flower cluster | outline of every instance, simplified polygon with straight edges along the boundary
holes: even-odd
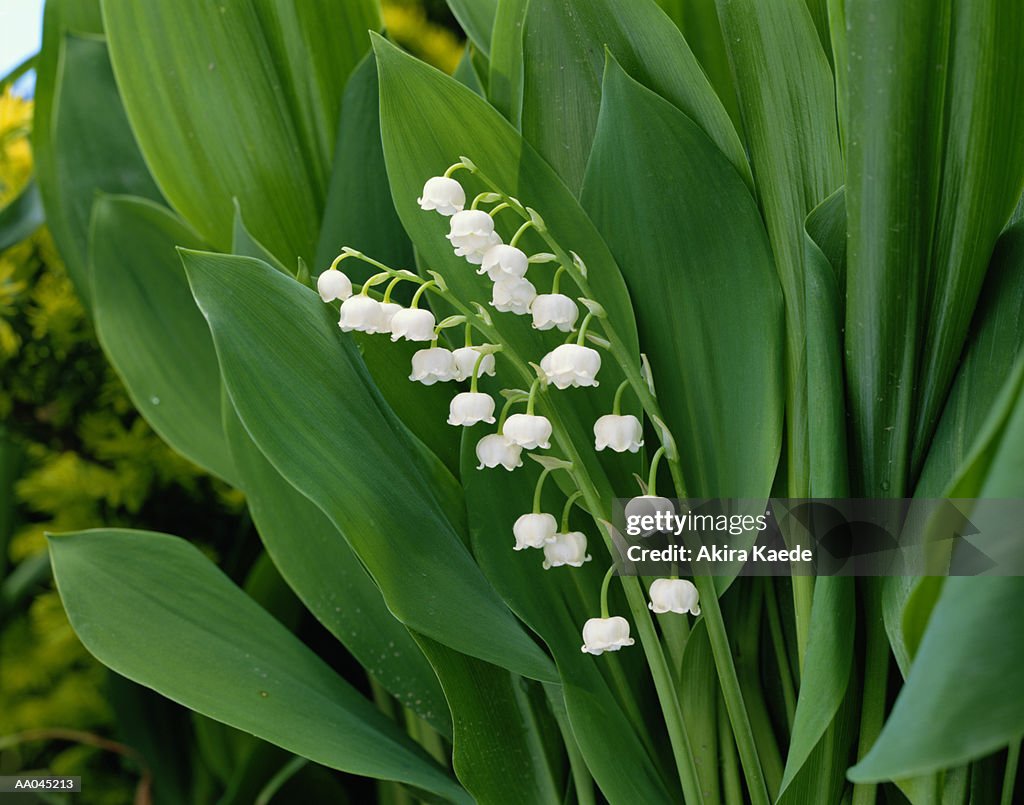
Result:
[[[597,386],[602,363],[601,352],[585,343],[588,339],[607,348],[610,343],[587,332],[594,319],[607,317],[603,306],[584,295],[577,300],[588,310],[581,323],[578,301],[560,291],[560,282],[566,275],[586,294],[586,267],[575,253],[565,253],[550,236],[540,215],[494,187],[476,196],[467,209],[466,189],[451,175],[462,168],[475,173],[476,167],[465,158],[440,175],[427,180],[417,201],[421,209],[450,218],[447,238],[454,252],[491,283],[490,307],[498,313],[530,317],[533,329],[566,333],[565,341],[541,357],[529,390],[504,389],[505,404],[496,418],[495,397],[478,389],[479,377],[496,375],[496,354],[505,349],[502,343],[473,344],[474,331],[499,342],[490,314],[478,301],[467,304],[451,293],[441,275],[431,271],[429,280],[409,271],[392,269],[348,247],[318,279],[317,288],[324,302],[341,301],[339,327],[346,332],[390,334],[392,340],[430,343],[413,354],[409,380],[427,385],[469,381],[470,389],[457,392],[450,401],[448,423],[461,428],[494,423],[497,429],[478,440],[475,449],[479,470],[500,467],[510,471],[523,466],[523,451],[549,450],[556,433],[551,419],[534,411],[540,392]],[[532,511],[521,515],[513,525],[514,551],[534,549],[543,552],[542,568],[579,567],[591,560],[585,533],[570,528],[571,512],[584,491],[568,495],[560,520],[541,510],[542,487],[551,472],[565,471],[578,483],[572,463],[551,455],[531,454],[544,467],[536,484]],[[631,384],[627,378],[616,391],[612,410],[593,423],[594,450],[637,453],[644,444],[643,424],[637,416],[620,413],[623,394]],[[602,617],[589,619],[583,629],[583,652],[598,654],[634,644],[625,617],[609,617],[607,599],[612,565],[601,588]],[[684,579],[660,579],[651,584],[649,609],[656,613],[699,613],[696,588]],[[338,268],[342,260],[353,256],[381,269],[355,292],[351,279]],[[440,296],[459,312],[438,323],[431,311],[418,306],[427,291]],[[524,220],[506,244],[495,226],[495,215],[510,208]],[[535,229],[554,251],[528,254],[519,246],[528,230]],[[453,349],[438,344],[443,329],[465,325],[464,346]],[[409,308],[391,301],[392,290],[402,281],[418,285]],[[534,267],[557,262],[548,293],[538,293]],[[653,458],[648,491],[653,495],[655,469],[664,447]],[[381,299],[371,289],[386,282]],[[526,411],[511,413],[512,406],[524,403]]]

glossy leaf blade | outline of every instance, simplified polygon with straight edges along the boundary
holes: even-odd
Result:
[[[767,240],[757,208],[740,176],[697,125],[677,109],[631,79],[611,60],[606,70],[602,110],[582,196],[583,204],[603,233],[624,272],[637,309],[642,346],[650,362],[659,399],[677,443],[690,496],[759,497],[768,496],[775,473],[781,441],[783,403],[782,372],[782,300]],[[677,189],[669,198],[660,191],[666,185]],[[664,151],[664,143],[674,143],[671,152]]]
[[[225,429],[250,512],[266,550],[286,581],[314,616],[348,649],[361,665],[397,699],[444,735],[451,736],[451,722],[444,696],[434,672],[406,628],[389,612],[381,593],[344,537],[325,515],[276,471],[245,431],[233,409],[226,413]]]
[[[743,148],[728,115],[678,28],[652,0],[634,0],[628,3],[600,0],[576,3],[571,0],[529,0],[523,35],[524,88],[522,122],[523,137],[551,164],[574,193],[581,187],[601,104],[601,83],[607,49],[629,74],[679,108],[699,125],[740,173],[749,180],[749,169]]]
[[[143,4],[103,2],[104,19],[117,81],[135,134],[157,181],[174,207],[216,248],[229,248],[234,198],[238,198],[255,235],[287,265],[298,255],[312,260],[335,141],[341,95],[347,77],[369,46],[366,30],[380,28],[379,9],[371,0],[353,0],[343,3],[291,3],[280,0],[248,0],[220,5],[159,0]],[[243,132],[246,148],[238,148],[238,132]]]
[[[34,180],[29,182],[13,200],[0,210],[0,252],[29,237],[44,223],[45,217],[38,186]]]
[[[162,200],[137,147],[114,81],[106,47],[101,39],[65,35],[65,25],[76,20],[76,14],[62,8],[68,3],[55,3],[47,6],[45,41],[41,57],[39,90],[36,101],[37,115],[33,131],[33,146],[37,161],[37,178],[47,216],[47,223],[78,293],[91,310],[92,281],[88,268],[88,233],[93,202],[97,191],[140,196],[156,201]]]
[[[460,787],[369,702],[229,580],[195,548],[183,540],[149,532],[97,530],[51,538],[50,547],[58,589],[77,633],[92,653],[111,668],[199,712],[329,766],[356,774],[403,781],[456,801],[468,801]]]
[[[157,433],[175,450],[220,477],[232,482],[237,478],[221,425],[221,379],[212,340],[190,291],[176,248],[202,248],[199,237],[168,210],[142,198],[105,196],[96,201],[90,233],[90,263],[93,276],[96,327],[104,351],[126,385],[133,402]]]
[[[316,294],[257,260],[198,253],[182,254],[194,294],[211,328],[226,387],[247,431],[277,470],[328,516],[357,553],[383,594],[390,609],[404,624],[455,649],[540,679],[552,679],[551,662],[524,632],[487,583],[445,513],[444,484],[440,475],[427,475],[438,462],[403,427],[374,388],[350,338],[340,335],[331,313]],[[299,405],[309,416],[295,417]]]
[[[471,41],[485,56],[489,57],[492,31],[499,4],[498,0],[447,0],[448,6]]]

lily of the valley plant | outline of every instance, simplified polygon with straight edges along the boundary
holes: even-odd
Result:
[[[1024,643],[1004,616],[1024,607],[1020,578],[770,578],[617,572],[613,501],[627,498],[627,515],[672,511],[673,498],[1024,498],[1024,322],[1024,238],[1018,204],[1024,184],[1024,6],[1010,0],[719,0],[715,2],[448,0],[470,40],[454,76],[434,69],[388,41],[377,2],[49,2],[38,74],[34,144],[46,220],[109,357],[143,416],[173,449],[246,497],[237,550],[211,558],[178,536],[105,529],[50,537],[54,578],[72,624],[88,649],[113,669],[206,718],[144,740],[155,792],[185,790],[165,775],[185,743],[257,746],[268,754],[222,765],[218,797],[329,789],[337,801],[529,803],[971,803],[1015,803],[1024,722]],[[179,796],[207,802],[213,787],[196,785]]]

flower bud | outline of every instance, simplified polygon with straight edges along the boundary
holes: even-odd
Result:
[[[371,333],[377,332],[382,316],[381,304],[368,296],[357,295],[351,296],[342,303],[340,311],[339,327],[345,332],[356,331]]]
[[[541,294],[536,297],[531,306],[531,311],[533,318],[533,327],[539,330],[549,330],[556,327],[563,332],[571,332],[579,314],[578,306],[571,298],[563,294]]]
[[[428,179],[424,186],[421,197],[417,200],[421,209],[428,211],[435,210],[445,216],[451,216],[463,210],[466,200],[465,191],[459,182],[451,178],[442,176],[437,176]]]
[[[592,557],[587,554],[587,537],[581,532],[556,533],[554,541],[545,544],[543,548],[545,559],[542,566],[546,569],[562,566],[580,567],[586,562],[591,561]]]
[[[552,434],[552,425],[546,417],[537,415],[521,414],[516,414],[511,416],[505,421],[502,432],[510,441],[525,449],[546,449],[550,447],[549,440]]]
[[[412,357],[412,372],[410,376],[410,381],[419,382],[429,386],[437,382],[449,381],[454,378],[456,369],[455,358],[450,350],[439,347],[418,350]]]
[[[524,277],[529,267],[528,258],[524,252],[518,248],[510,245],[499,244],[489,248],[482,258],[481,268],[476,273],[481,274],[486,273],[494,283],[504,278],[513,278],[520,279]]]
[[[432,341],[434,337],[434,330],[436,323],[434,316],[430,311],[416,308],[404,308],[395,312],[391,321],[391,340],[395,342],[403,338],[410,341]]]
[[[622,647],[632,646],[635,642],[630,636],[630,626],[628,621],[619,615],[607,618],[591,618],[586,621],[582,633],[584,641],[581,652],[599,655],[606,651],[617,651]]]
[[[608,414],[599,418],[594,424],[595,449],[599,451],[609,448],[616,452],[628,452],[636,453],[643,444],[643,432],[642,425],[638,418],[632,415],[624,415]]]
[[[352,284],[350,279],[342,272],[336,269],[328,269],[320,274],[317,281],[317,287],[319,295],[324,302],[329,302],[340,299],[344,301],[352,295]]]
[[[508,312],[520,315],[529,314],[530,306],[536,297],[536,289],[528,279],[508,277],[500,279],[494,283],[492,290],[492,305],[498,312]]]
[[[564,344],[557,347],[543,358],[540,365],[548,381],[560,389],[574,387],[597,386],[596,375],[601,365],[601,355],[592,348],[574,344]]]
[[[472,264],[481,264],[484,254],[491,248],[501,243],[501,238],[494,230],[494,222],[489,214],[480,210],[465,210],[452,215],[450,232],[447,236],[455,250],[456,255],[464,257]]]
[[[521,515],[516,521],[513,527],[515,542],[514,550],[518,551],[528,548],[542,548],[547,544],[554,542],[557,529],[557,523],[553,515],[545,513],[531,513]]]
[[[494,468],[501,466],[510,471],[523,465],[521,457],[522,448],[512,443],[502,434],[489,434],[481,439],[476,445],[476,454],[480,463],[477,469]]]
[[[671,612],[678,614],[683,614],[687,612],[695,616],[699,616],[701,612],[699,605],[699,593],[694,584],[687,580],[681,579],[657,579],[651,585],[649,593],[650,597],[649,609],[658,614]]]
[[[462,381],[470,379],[480,354],[476,347],[464,347],[454,350],[453,354],[456,364],[455,380]],[[484,356],[478,371],[478,376],[495,376],[495,355],[491,353]]]
[[[484,393],[472,392],[462,392],[454,397],[451,402],[448,423],[454,426],[471,426],[481,422],[490,423],[495,423],[494,413],[495,405],[493,398]]]

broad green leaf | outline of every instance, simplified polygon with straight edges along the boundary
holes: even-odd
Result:
[[[338,132],[338,140],[316,258],[315,275],[325,270],[345,246],[357,249],[386,264],[399,268],[413,268],[414,258],[412,246],[400,223],[390,194],[380,134],[378,81],[375,61],[371,53],[356,68],[346,86]],[[451,394],[444,384],[418,388],[416,394],[409,394],[408,370],[412,355],[420,346],[406,343],[392,344],[386,339],[358,334],[356,338],[363,358],[378,388],[401,419],[453,470],[458,466],[458,433],[445,423]],[[363,280],[376,270],[350,259],[343,267],[356,280]],[[395,298],[408,303],[408,289],[398,287]]]
[[[607,309],[608,321],[632,360],[639,361],[633,312],[619,269],[593,224],[552,170],[493,108],[464,86],[377,38],[375,48],[380,75],[382,132],[392,194],[401,219],[426,267],[441,273],[455,295],[464,302],[490,303],[492,284],[461,257],[456,257],[446,237],[450,220],[435,213],[421,211],[416,201],[426,178],[439,174],[464,154],[505,191],[536,210],[545,220],[547,229],[563,248],[576,251],[586,263],[593,296]],[[540,395],[537,409],[553,421],[557,440],[564,436],[579,453],[578,458],[605,501],[611,501],[618,489],[629,495],[636,486],[630,474],[640,465],[638,456],[593,454],[593,421],[611,409],[611,401],[622,374],[610,356],[602,362],[600,387]],[[561,333],[534,331],[527,318],[494,312],[493,327],[507,351],[497,357],[498,379],[493,388],[528,388],[535,376],[524,361],[536,362],[564,340]],[[531,269],[531,276],[539,289],[546,291],[557,264],[550,263]],[[521,222],[509,211],[500,214],[496,228],[509,239]],[[466,171],[459,174],[470,198],[484,186]],[[550,250],[532,232],[521,243],[530,253]],[[561,289],[579,296],[568,277]],[[563,396],[573,402],[571,406],[554,404]],[[627,409],[637,403],[627,398]]]
[[[679,448],[689,495],[696,497],[768,497],[780,451],[783,412],[782,365],[782,301],[765,232],[755,203],[739,175],[699,127],[682,112],[629,78],[612,59],[606,70],[602,111],[581,200],[604,235],[626,277],[636,309],[642,347],[649,359],[659,399]],[[664,187],[676,188],[668,197],[661,191]]]
[[[0,252],[24,240],[33,234],[46,220],[37,183],[32,179],[13,200],[0,210]]]
[[[780,800],[792,784],[835,718],[845,698],[853,670],[856,611],[853,577],[821,577],[815,584],[808,643],[786,765],[779,796]],[[829,776],[830,768],[810,772],[824,778]],[[826,801],[835,801],[837,791]]]
[[[491,37],[500,0],[447,0],[447,4],[463,29],[472,42],[486,57],[490,56]]]
[[[489,61],[488,88],[487,96],[492,106],[517,128],[521,127],[524,74],[523,49],[523,27],[530,0],[499,0],[492,40],[492,47]]]
[[[657,716],[644,716],[641,702],[643,671],[631,665],[633,672],[626,677],[616,665],[631,658],[626,654],[595,657],[580,652],[582,623],[599,611],[598,593],[607,559],[601,546],[591,539],[590,551],[596,559],[579,568],[542,569],[542,554],[535,550],[514,551],[513,524],[519,515],[529,510],[540,466],[525,466],[508,475],[504,469],[477,470],[471,439],[464,440],[463,467],[473,549],[483,571],[507,604],[549,645],[558,667],[569,721],[588,768],[606,797],[613,802],[671,802],[669,791],[679,783],[667,784],[654,745],[644,743],[656,734]],[[564,498],[549,479],[541,507],[556,514]]]
[[[1024,686],[1024,652],[1019,641],[1008,634],[1008,621],[998,613],[1016,613],[1024,606],[1024,580],[1018,577],[956,577],[947,579],[905,683],[882,732],[868,755],[848,773],[851,780],[864,782],[903,778],[924,774],[979,758],[1020,737],[1024,730],[1024,698],[1017,694]],[[1018,458],[1024,446],[1024,428],[1019,428],[1014,446]],[[1017,458],[1016,496],[1023,494],[1020,481],[1024,473]]]
[[[311,261],[324,206],[344,83],[369,46],[366,29],[380,29],[379,7],[371,0],[347,0],[343,3],[292,3],[281,0],[248,0],[223,4],[161,0],[141,4],[109,1],[103,3],[104,20],[118,85],[139,144],[154,175],[171,204],[214,246],[226,250],[231,242],[232,198],[237,197],[255,236],[288,266],[297,254]]]
[[[545,748],[523,691],[516,689],[528,683],[505,670],[455,651],[427,638],[417,636],[417,641],[433,666],[442,685],[453,715],[453,767],[461,783],[477,802],[512,802],[536,805],[561,805],[562,791],[545,754]],[[558,729],[549,719],[543,726],[549,730]]]
[[[742,133],[742,119],[723,35],[714,0],[659,0],[659,4],[678,26],[727,111],[737,131]]]
[[[601,83],[607,49],[631,76],[678,107],[697,124],[749,182],[750,171],[742,145],[726,111],[676,25],[650,0],[633,0],[627,3],[603,0],[578,3],[571,0],[530,0],[524,23],[523,44],[524,88],[522,122],[523,135],[554,168],[570,188],[577,193],[582,183],[601,104]]]
[[[331,312],[315,293],[254,259],[185,252],[183,257],[193,292],[210,326],[228,393],[247,431],[275,468],[323,511],[345,537],[382,592],[390,610],[406,625],[451,647],[534,678],[552,679],[551,662],[524,632],[487,583],[445,511],[453,502],[454,481],[399,421],[375,389],[351,339],[339,333]]]
[[[969,3],[949,2],[951,14],[943,149],[937,160],[927,167],[941,178],[927,265],[929,279],[922,301],[926,314],[922,321],[922,351],[916,384],[918,412],[914,422],[914,473],[918,471],[925,456],[960,359],[967,332],[997,238],[1024,190],[1024,122],[1015,110],[1024,92],[1024,59],[1020,58],[1020,39],[1024,26],[1024,4],[999,0],[980,0]]]
[[[287,582],[314,616],[338,639],[369,673],[405,706],[414,711],[441,733],[451,736],[451,722],[444,696],[432,669],[406,628],[389,612],[381,593],[343,536],[314,503],[289,484],[263,456],[232,409],[225,412],[225,429],[250,512],[265,548]]]
[[[221,478],[234,483],[237,474],[227,449],[221,421],[221,379],[212,340],[189,289],[176,247],[203,248],[197,235],[168,210],[142,198],[105,196],[96,200],[90,232],[90,270],[93,275],[94,305],[97,332],[105,353],[122,379],[136,407],[156,432],[175,450]]]
[[[679,676],[681,707],[688,731],[692,738],[691,744],[704,798],[707,803],[721,802],[721,777],[719,773],[719,731],[724,725],[718,723],[718,701],[721,695],[716,673],[713,654],[709,640],[706,621],[698,620],[687,638]]]
[[[93,202],[97,192],[138,195],[157,201],[162,200],[136,145],[118,94],[103,40],[65,35],[66,25],[87,22],[58,3],[47,4],[44,41],[39,70],[33,140],[37,179],[46,211],[47,223],[79,295],[91,310],[92,282],[88,270],[88,233]]]
[[[967,348],[937,428],[915,494],[919,498],[979,497],[1015,401],[1021,372],[1020,357],[1024,339],[1024,226],[1013,226],[999,239],[978,304]],[[942,583],[907,577],[893,577],[885,580],[883,601],[886,630],[901,670],[906,673]]]
[[[81,532],[50,538],[49,544],[58,589],[74,629],[91,653],[119,674],[139,682],[196,711],[330,767],[360,775],[401,781],[455,802],[471,802],[463,790],[418,746],[270,615],[246,595],[194,547],[183,540],[161,534],[110,529]]]
[[[755,180],[786,305],[787,449],[788,495],[799,497],[807,494],[810,482],[808,437],[804,244],[806,215],[842,184],[842,168],[836,124],[833,78],[807,5],[789,0],[718,0],[717,6],[733,71]]]
[[[948,67],[949,3],[924,0],[900,3],[873,0],[849,4],[846,10],[848,56],[847,207],[849,223],[846,333],[847,374],[850,398],[851,452],[860,472],[855,491],[866,496],[901,496],[907,491],[918,354],[932,237],[941,177],[942,136]]]
[[[238,255],[252,257],[262,260],[280,272],[288,276],[293,276],[293,272],[291,272],[250,232],[245,223],[239,203],[235,198],[235,211],[233,220],[231,253]]]

